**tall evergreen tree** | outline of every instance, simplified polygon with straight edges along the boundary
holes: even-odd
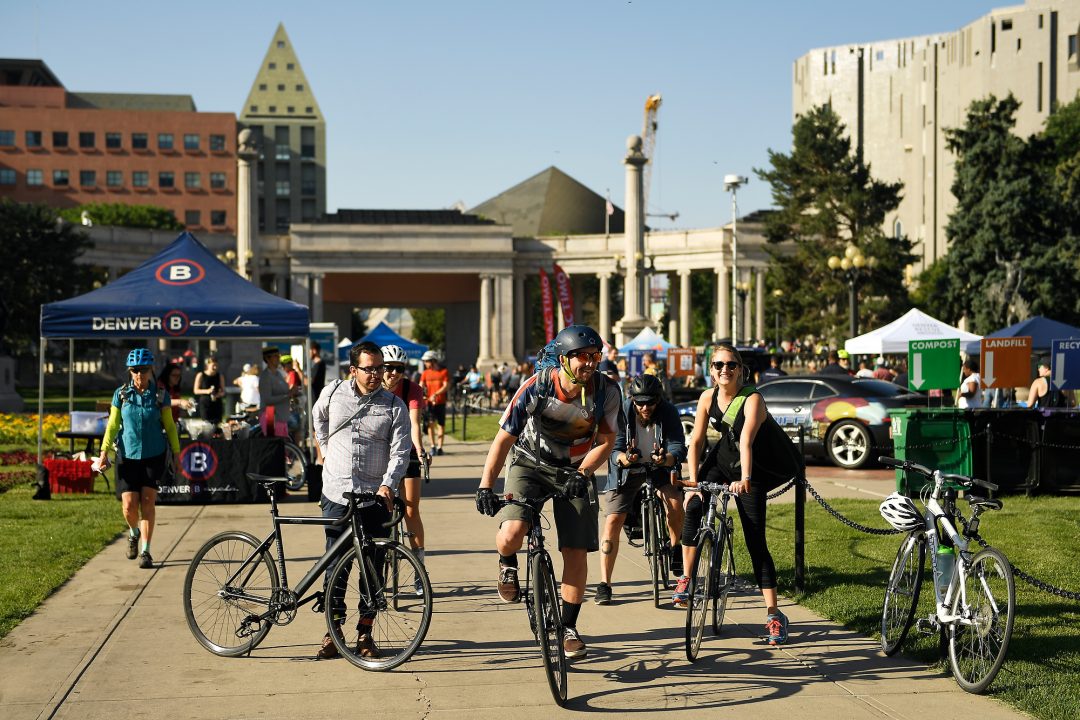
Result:
[[[902,283],[905,266],[912,262],[911,243],[906,237],[887,237],[883,230],[887,215],[900,205],[902,184],[874,180],[869,167],[853,149],[845,127],[831,107],[822,105],[797,118],[793,128],[793,145],[790,155],[769,150],[771,169],[755,169],[756,174],[771,185],[773,201],[777,211],[766,217],[766,232],[772,258],[769,271],[769,284],[784,291],[778,302],[787,321],[786,335],[813,335],[840,342],[848,335],[847,282],[843,277],[827,268],[827,259],[833,255],[843,256],[845,247],[850,243],[875,261],[859,284],[859,331],[866,331],[896,318],[910,306]]]

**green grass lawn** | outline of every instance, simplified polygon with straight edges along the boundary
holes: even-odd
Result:
[[[1017,578],[1017,617],[1006,661],[988,693],[1040,718],[1047,720],[1074,720],[1080,707],[1080,603],[1045,593]],[[806,590],[797,600],[807,608],[867,635],[878,636],[884,588],[902,536],[875,536],[855,531],[828,515],[813,499],[808,497],[806,515]],[[1004,510],[983,515],[980,531],[985,540],[1004,552],[1015,566],[1042,580],[1074,592],[1080,590],[1080,497],[1004,497]],[[783,593],[794,596],[794,505],[769,505],[769,541]],[[938,662],[937,636],[923,636],[913,629],[904,644],[903,653],[949,674],[947,662]],[[838,500],[831,504],[846,516],[869,527],[887,527],[877,512],[878,501]],[[929,615],[933,602],[928,558],[918,616]],[[749,556],[736,528],[736,565],[751,581]]]
[[[44,407],[46,413],[68,413],[68,393],[66,389],[57,389],[53,388],[45,390]],[[93,395],[82,394],[77,387],[73,398],[74,410],[81,411],[95,411],[97,402],[110,402],[113,394],[109,392]],[[37,413],[38,401],[37,387],[34,388],[20,388],[19,393],[25,402],[25,411]]]
[[[465,419],[460,413],[452,420],[448,412],[445,429],[447,434],[457,439],[472,442],[493,440],[499,427],[500,414],[488,413],[478,415],[470,414]],[[467,430],[467,434],[463,434],[463,430]]]

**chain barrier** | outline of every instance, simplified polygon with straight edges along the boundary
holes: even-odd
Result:
[[[1080,592],[1068,591],[1038,579],[1028,574],[1016,566],[1012,564],[1013,574],[1034,587],[1045,592],[1067,599],[1076,601],[1080,601]],[[984,548],[992,547],[977,533],[970,536],[977,541]]]
[[[899,534],[901,531],[891,528],[886,529],[876,528],[872,528],[860,524],[844,516],[838,511],[831,507],[804,477],[801,481],[817,502],[830,514],[835,518],[846,525],[864,533],[876,535],[888,535]]]
[[[784,485],[771,493],[767,494],[766,498],[769,500],[774,499],[782,495],[795,485],[796,480],[793,478]]]

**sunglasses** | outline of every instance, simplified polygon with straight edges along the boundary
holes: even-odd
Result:
[[[643,408],[648,407],[654,406],[658,403],[658,399],[653,398],[645,400],[640,400],[634,399],[633,402],[635,406]]]
[[[717,371],[721,371],[725,368],[730,371],[735,371],[740,367],[740,363],[736,361],[714,361],[712,364],[712,368]]]
[[[567,353],[567,357],[579,360],[581,362],[599,362],[602,357],[602,353],[598,351],[591,352],[584,350],[577,351],[574,351]]]
[[[368,375],[381,374],[386,370],[386,365],[374,365],[366,367],[359,366],[355,366],[355,370],[363,372]]]
[[[405,372],[405,367],[401,365],[385,365],[385,374],[396,374]]]
[[[151,368],[150,366],[138,366],[134,367],[130,367],[129,370],[132,374],[142,374],[150,372]]]

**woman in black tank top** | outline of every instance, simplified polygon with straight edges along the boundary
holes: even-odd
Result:
[[[726,345],[714,347],[710,366],[714,387],[703,392],[699,399],[688,455],[689,482],[692,486],[700,481],[728,483],[732,491],[739,494],[736,501],[745,541],[751,557],[756,582],[761,590],[767,611],[766,627],[771,645],[783,644],[787,639],[787,618],[777,607],[776,570],[766,542],[766,494],[794,477],[803,475],[803,460],[791,441],[767,411],[763,398],[753,387],[744,387],[746,367],[736,348]],[[692,567],[696,551],[696,535],[706,504],[700,492],[688,492],[686,499],[686,515],[683,530],[684,568]],[[708,425],[722,436],[706,456],[702,457]],[[675,600],[688,584],[688,578],[680,578]],[[727,423],[723,418],[730,407],[738,410]]]

